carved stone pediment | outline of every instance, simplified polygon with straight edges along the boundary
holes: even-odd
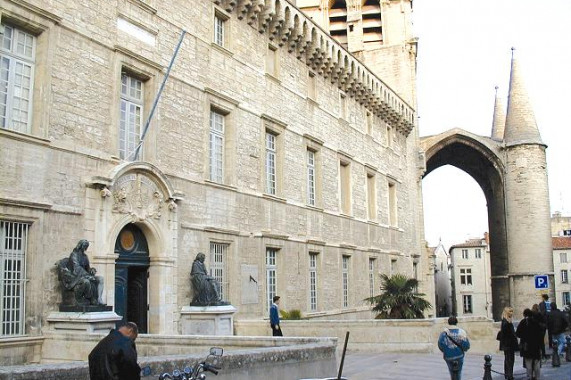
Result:
[[[130,214],[136,220],[145,220],[149,218],[160,219],[161,215],[164,210],[167,197],[163,192],[158,184],[151,178],[140,172],[131,172],[123,175],[116,180],[110,190],[113,198],[113,206],[112,211],[117,213]]]

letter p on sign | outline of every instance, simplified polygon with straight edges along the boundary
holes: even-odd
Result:
[[[535,277],[534,275],[535,288],[538,289],[548,289],[549,287],[548,275],[536,275]]]

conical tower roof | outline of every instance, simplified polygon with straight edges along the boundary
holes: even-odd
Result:
[[[505,114],[503,101],[498,96],[498,86],[495,87],[496,90],[494,108],[493,121],[491,137],[495,140],[503,141],[504,136],[504,131],[506,120],[506,114]]]
[[[510,82],[507,111],[504,135],[504,140],[507,145],[530,144],[543,144],[536,122],[535,117],[526,92],[517,61],[513,55],[513,48],[512,51],[512,56]]]

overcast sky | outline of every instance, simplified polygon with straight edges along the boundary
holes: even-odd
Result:
[[[562,211],[564,215],[571,216],[571,127],[569,114],[571,106],[571,0],[534,1],[530,0],[414,0],[413,11],[415,36],[419,37],[418,66],[418,111],[420,136],[437,134],[458,127],[473,133],[487,136],[491,134],[495,86],[499,86],[498,92],[507,106],[511,49],[514,48],[543,141],[548,145],[547,156],[551,211]],[[488,230],[486,204],[483,192],[472,178],[462,171],[449,165],[431,172],[423,181],[426,238],[431,246],[437,245],[440,237],[447,248],[468,238],[481,236]]]

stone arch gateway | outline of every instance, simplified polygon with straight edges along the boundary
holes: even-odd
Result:
[[[438,167],[449,164],[463,170],[474,178],[483,190],[487,202],[490,243],[493,310],[493,317],[498,320],[504,306],[513,306],[518,317],[527,308],[540,301],[539,292],[535,289],[534,276],[539,275],[548,275],[552,285],[554,276],[552,252],[549,193],[547,176],[546,147],[541,138],[516,59],[512,57],[507,109],[505,113],[500,100],[496,97],[491,137],[478,136],[459,129],[454,129],[437,135],[422,138],[420,144],[425,153],[426,161],[426,175]]]
[[[484,138],[459,129],[455,129],[444,133],[422,139],[421,143],[425,151],[426,159],[426,171],[424,176],[428,175],[434,170],[445,165],[451,165],[467,173],[476,181],[483,191],[487,205],[491,260],[492,292],[493,292],[492,311],[494,318],[498,318],[501,314],[503,306],[510,304],[508,283],[506,275],[509,271],[507,251],[507,236],[505,210],[504,177],[505,166],[501,156],[501,151],[497,143],[488,138]]]

